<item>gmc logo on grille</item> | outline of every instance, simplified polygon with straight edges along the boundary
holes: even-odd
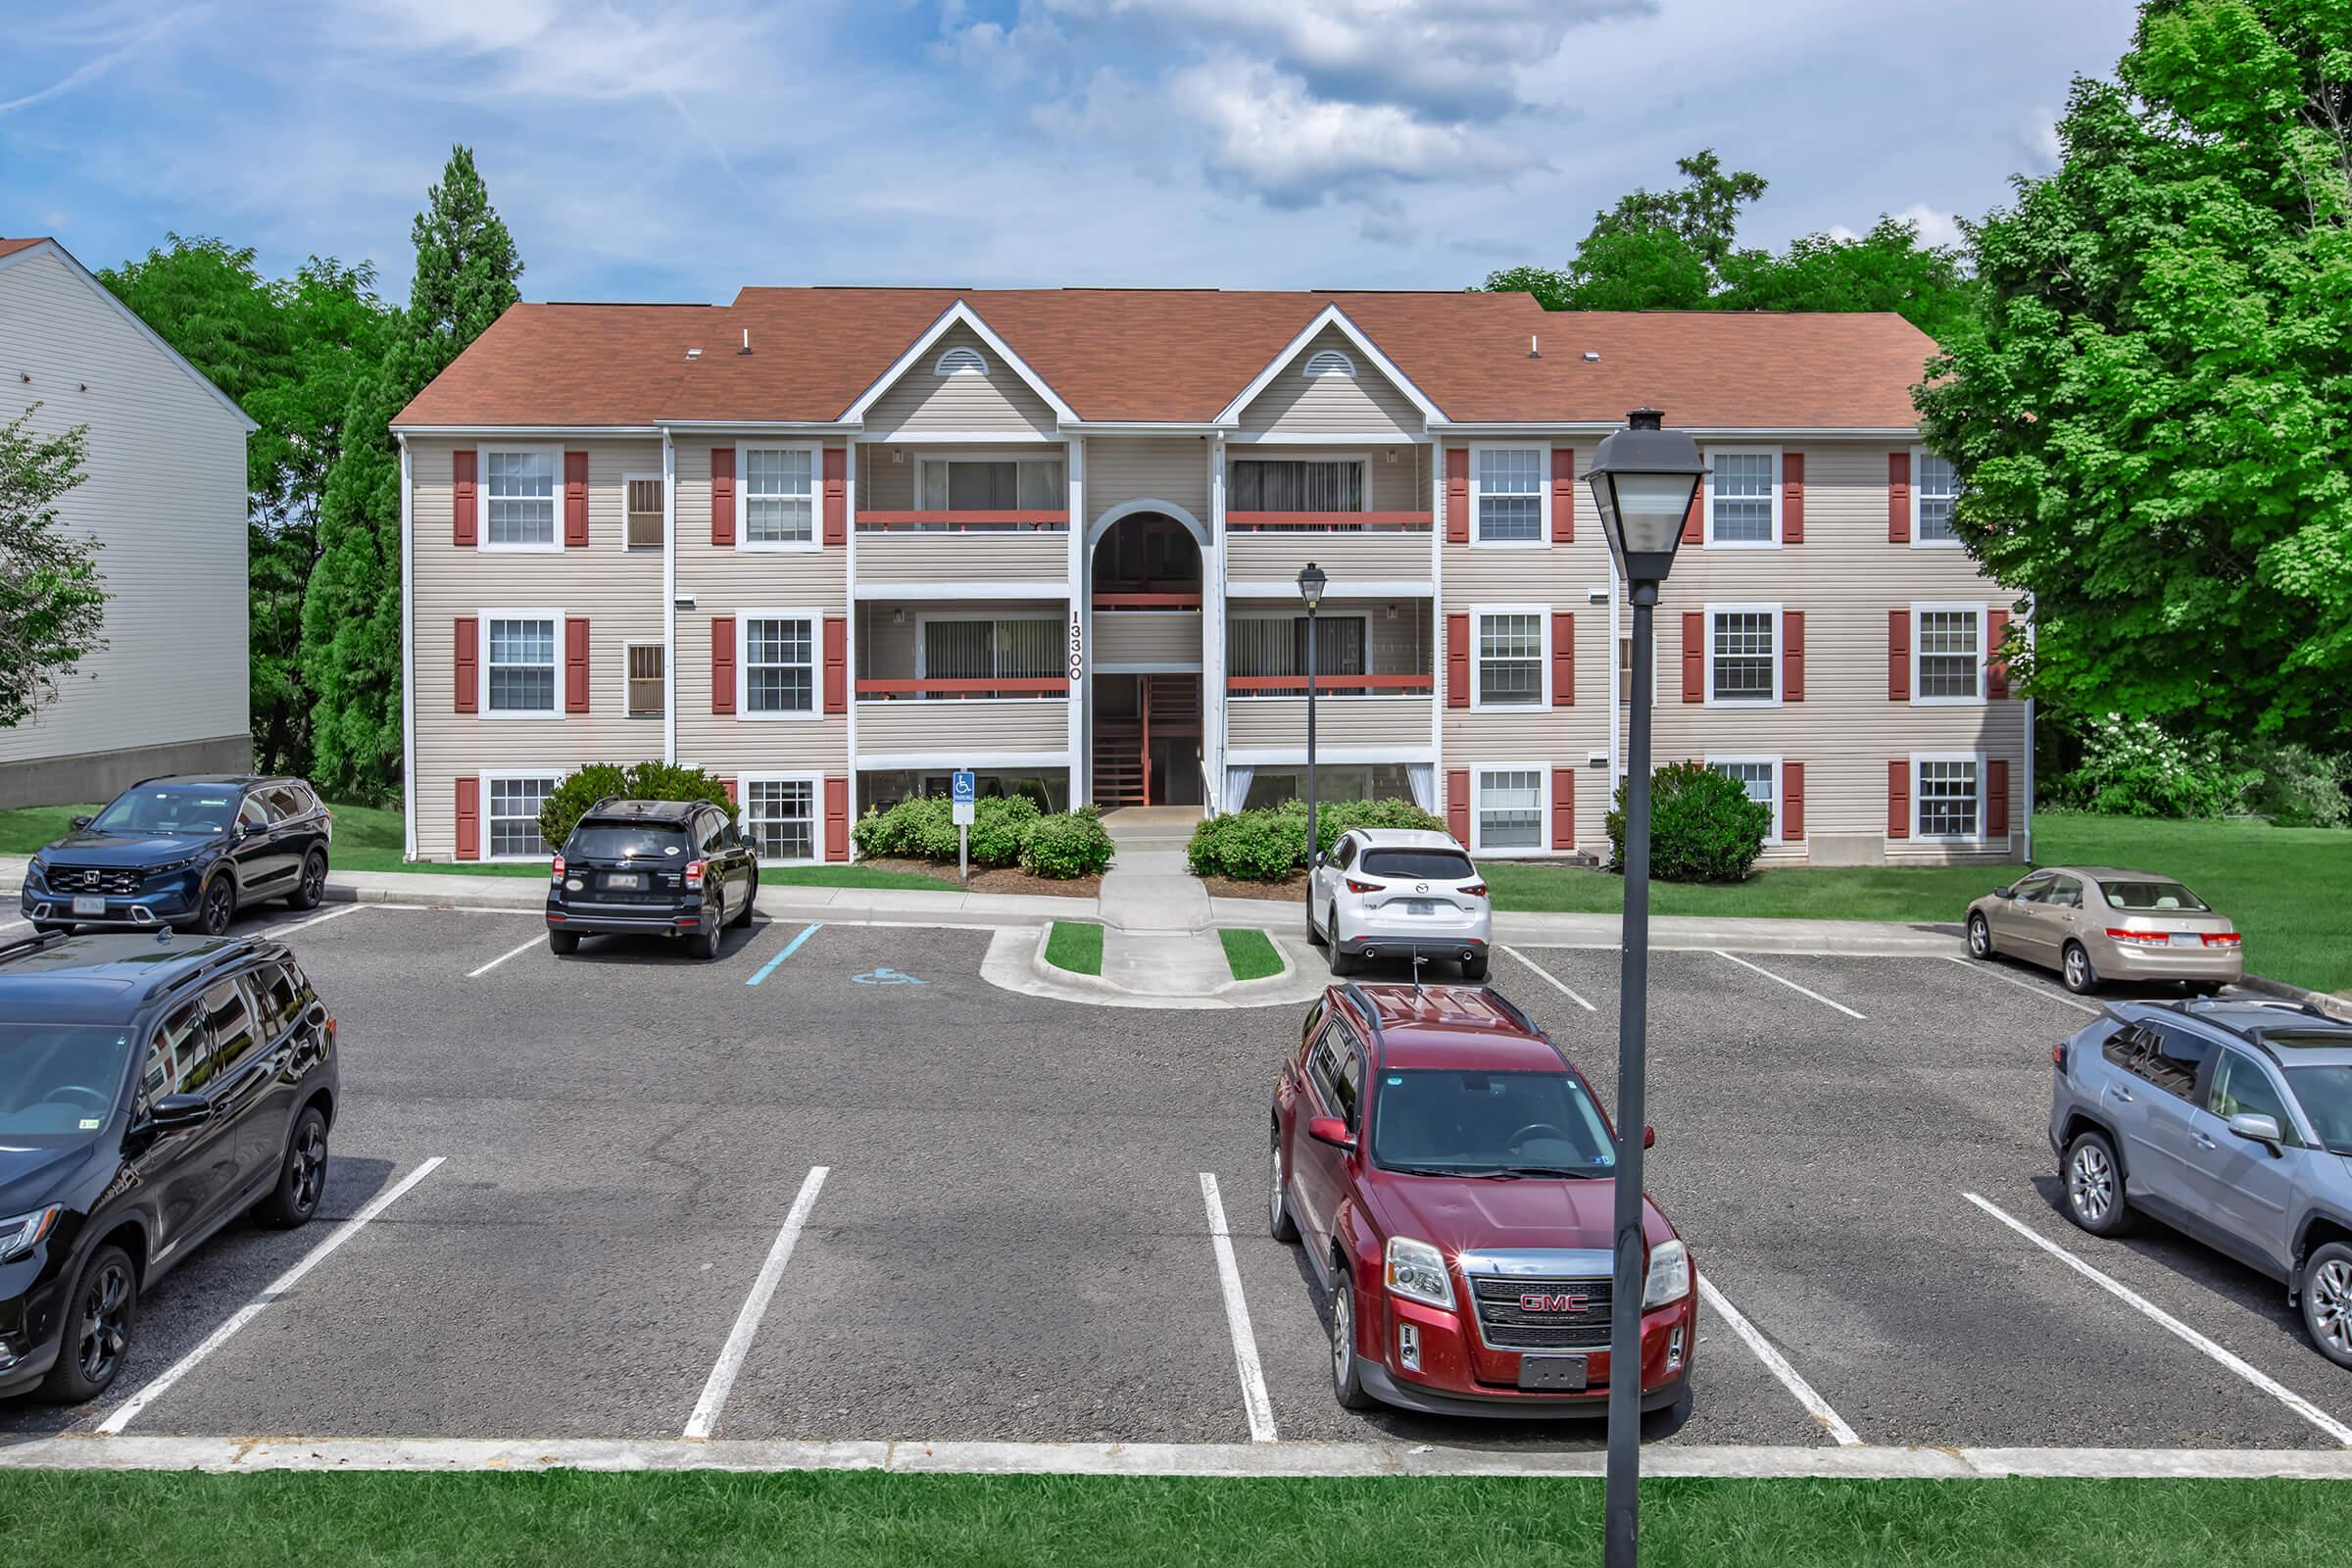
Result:
[[[1539,1293],[1531,1292],[1520,1295],[1518,1303],[1521,1310],[1533,1313],[1574,1313],[1583,1311],[1592,1298],[1584,1295],[1565,1293]]]

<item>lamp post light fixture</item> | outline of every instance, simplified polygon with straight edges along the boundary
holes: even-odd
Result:
[[[1306,897],[1310,911],[1314,897],[1312,872],[1317,858],[1316,719],[1316,653],[1315,620],[1317,609],[1328,580],[1327,574],[1310,560],[1296,579],[1306,611],[1305,662],[1306,667],[1306,859],[1309,870]]]
[[[1628,737],[1624,910],[1622,927],[1619,1063],[1614,1176],[1614,1269],[1610,1342],[1604,1542],[1605,1568],[1636,1568],[1641,1403],[1641,1323],[1646,1272],[1642,1227],[1643,1188],[1645,1004],[1648,930],[1654,639],[1653,612],[1704,471],[1696,444],[1688,433],[1663,429],[1660,411],[1644,408],[1630,413],[1627,427],[1603,439],[1587,478],[1619,577],[1626,583],[1634,611],[1631,718]]]

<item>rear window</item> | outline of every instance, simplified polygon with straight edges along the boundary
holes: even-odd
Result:
[[[576,828],[564,851],[568,857],[595,859],[684,857],[688,847],[686,836],[678,828],[620,824],[587,823]]]
[[[1432,881],[1466,880],[1474,876],[1472,864],[1466,856],[1457,851],[1442,849],[1371,848],[1363,854],[1360,869],[1371,875]]]
[[[2113,907],[2138,912],[2207,911],[2208,906],[2184,886],[2171,881],[2112,881],[2100,883],[2107,901]]]

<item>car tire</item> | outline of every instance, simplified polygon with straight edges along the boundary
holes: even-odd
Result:
[[[1300,1233],[1289,1206],[1278,1126],[1270,1136],[1270,1167],[1269,1233],[1278,1243],[1295,1244],[1300,1240]]]
[[[2075,995],[2083,995],[2094,991],[2099,983],[2099,976],[2086,952],[2080,942],[2069,940],[2062,952],[2060,978],[2064,988]]]
[[[2340,1366],[2352,1367],[2352,1247],[2340,1242],[2328,1242],[2314,1250],[2306,1263],[2301,1294],[2304,1322],[2314,1344],[2323,1355]]]
[[[1460,968],[1463,981],[1468,984],[1482,984],[1487,980],[1490,970],[1490,959],[1483,956],[1461,960]]]
[[[730,922],[733,927],[746,928],[751,925],[756,907],[758,888],[757,872],[747,886],[743,906]]]
[[[1986,918],[1982,912],[1971,912],[1967,924],[1967,947],[1971,957],[1980,960],[1987,960],[1994,956],[1995,952]]]
[[[1315,921],[1310,903],[1307,906],[1305,923],[1307,940],[1311,946],[1325,946],[1327,941],[1325,934]]]
[[[704,961],[715,960],[720,955],[723,943],[723,928],[726,923],[722,896],[719,917],[705,921],[694,940],[695,956]]]
[[[1359,960],[1355,955],[1346,952],[1342,944],[1335,902],[1327,912],[1325,925],[1329,974],[1345,978],[1356,972]]]
[[[180,924],[182,930],[210,936],[224,935],[233,919],[236,907],[236,891],[232,878],[224,872],[208,880],[199,892],[196,913]]]
[[[316,1105],[307,1106],[296,1119],[286,1144],[277,1185],[251,1212],[259,1224],[273,1229],[294,1229],[307,1223],[316,1215],[325,1188],[327,1169],[327,1120],[322,1110]]]
[[[2105,1238],[2121,1237],[2132,1229],[2135,1217],[2126,1198],[2124,1175],[2113,1144],[2105,1133],[2087,1129],[2069,1142],[2060,1171],[2065,1210],[2069,1219],[2083,1231]]]
[[[317,908],[323,901],[329,861],[323,849],[315,849],[306,857],[294,891],[287,895],[286,902],[291,908],[305,910]]]
[[[1374,1408],[1378,1402],[1361,1382],[1356,1346],[1354,1293],[1347,1265],[1343,1262],[1333,1293],[1331,1311],[1331,1366],[1335,1399],[1344,1409],[1360,1411]]]
[[[568,956],[577,953],[581,939],[579,933],[570,931],[551,928],[548,933],[549,946],[552,953],[558,956]]]
[[[112,1384],[125,1359],[135,1324],[138,1302],[137,1274],[126,1251],[112,1244],[98,1247],[87,1259],[66,1302],[64,1330],[58,1359],[39,1387],[42,1399],[57,1404],[80,1404],[96,1397]]]

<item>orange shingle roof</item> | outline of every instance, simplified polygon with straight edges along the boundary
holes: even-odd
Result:
[[[45,242],[48,236],[31,236],[15,238],[0,238],[0,257],[4,257]]]

